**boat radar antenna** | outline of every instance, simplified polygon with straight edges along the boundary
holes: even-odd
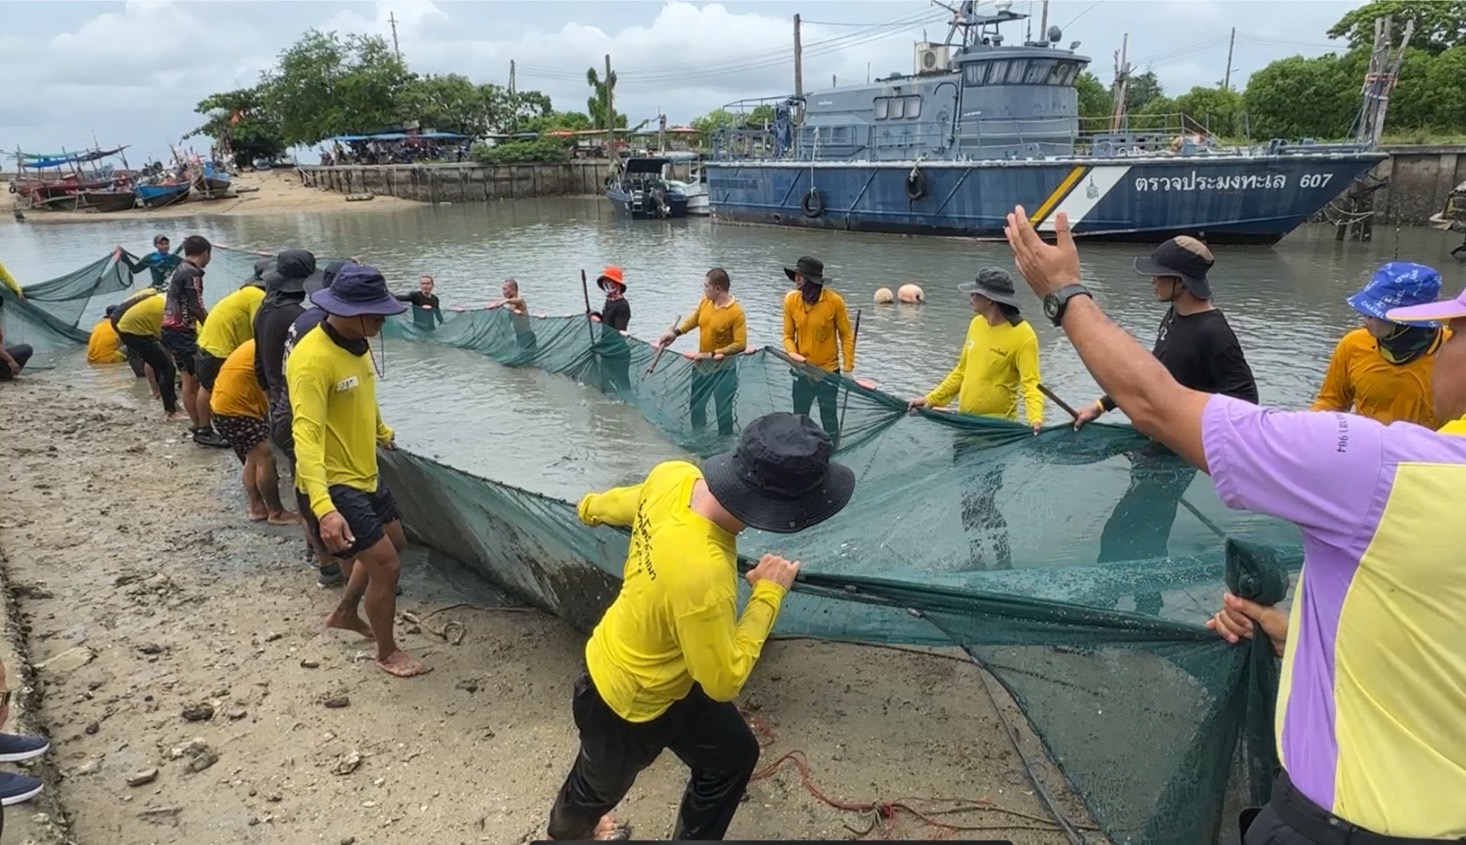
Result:
[[[999,31],[999,25],[1025,19],[1028,15],[1012,11],[1013,0],[997,0],[993,3],[996,13],[991,15],[982,15],[977,12],[978,0],[965,0],[955,7],[939,0],[931,0],[935,4],[950,11],[952,16],[945,44],[965,49],[980,43],[986,44],[1001,45],[1003,38]],[[953,39],[960,29],[962,34],[960,42]],[[1050,27],[1050,36],[1057,32],[1057,27]]]

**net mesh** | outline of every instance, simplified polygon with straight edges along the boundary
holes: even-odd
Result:
[[[50,350],[87,342],[91,326],[83,323],[83,318],[100,315],[112,295],[133,286],[133,275],[126,263],[109,255],[80,269],[49,280],[21,287],[23,296],[18,296],[8,285],[0,284],[0,294],[4,307],[0,309],[0,325],[9,344],[27,343],[39,350]],[[129,253],[124,253],[129,260],[137,260]]]
[[[799,392],[814,397],[810,415],[830,430],[859,484],[846,511],[809,531],[777,537],[750,530],[739,541],[744,550],[773,549],[806,563],[774,633],[844,640],[962,647],[1011,693],[1104,837],[1113,842],[1196,844],[1235,836],[1236,811],[1266,799],[1276,762],[1271,724],[1278,669],[1266,643],[1230,647],[1200,623],[1215,610],[1222,588],[1267,604],[1281,600],[1302,559],[1301,535],[1289,523],[1225,509],[1204,477],[1127,425],[1056,426],[1036,436],[1022,424],[937,412],[908,413],[904,400],[839,376],[820,381],[772,348],[755,349],[723,361],[697,361],[607,329],[580,316],[515,316],[501,309],[453,313],[432,330],[415,326],[410,313],[389,321],[383,335],[406,342],[443,344],[473,351],[507,366],[538,368],[580,380],[634,406],[680,447],[704,457],[733,445],[739,425],[768,412],[790,410]],[[581,525],[572,504],[482,477],[422,455],[399,451],[381,455],[383,477],[393,487],[409,534],[588,631],[617,592],[628,543],[627,532]],[[231,274],[247,278],[254,255],[215,252]],[[96,264],[75,277],[96,277]]]

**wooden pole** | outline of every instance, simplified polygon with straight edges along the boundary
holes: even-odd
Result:
[[[837,427],[837,436],[843,436],[843,423],[850,393],[849,387],[847,386],[844,397]],[[852,343],[852,350],[858,343],[858,337],[862,312],[858,308],[853,330]]]

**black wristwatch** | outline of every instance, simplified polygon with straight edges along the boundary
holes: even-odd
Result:
[[[1043,300],[1044,313],[1056,327],[1061,326],[1064,312],[1070,299],[1078,295],[1089,296],[1092,300],[1092,294],[1081,284],[1075,283],[1063,287],[1045,296]]]

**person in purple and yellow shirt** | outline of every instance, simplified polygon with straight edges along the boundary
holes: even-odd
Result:
[[[1142,432],[1156,438],[1209,476],[1224,504],[1294,522],[1304,534],[1305,558],[1285,634],[1271,621],[1263,629],[1283,643],[1282,675],[1276,711],[1278,753],[1283,767],[1270,799],[1244,830],[1244,845],[1285,845],[1451,841],[1466,837],[1466,619],[1466,567],[1461,560],[1460,493],[1466,478],[1466,399],[1466,299],[1387,311],[1386,320],[1403,323],[1445,322],[1454,332],[1437,354],[1432,390],[1435,415],[1451,421],[1438,432],[1411,423],[1384,424],[1343,412],[1283,412],[1236,398],[1183,388],[1136,340],[1110,320],[1081,283],[1079,259],[1065,214],[1057,216],[1058,245],[1044,244],[1019,206],[1008,219],[1007,235],[1018,266],[1055,324],[1063,329],[1093,377]]]

